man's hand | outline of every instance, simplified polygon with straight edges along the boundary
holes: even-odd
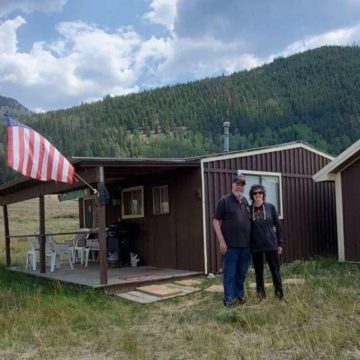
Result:
[[[221,221],[217,219],[213,219],[213,224],[215,232],[217,236],[219,242],[220,252],[221,255],[225,255],[225,254],[227,251],[227,246],[222,233],[221,228]]]
[[[221,243],[220,241],[220,253],[222,256],[226,254],[227,250],[227,246],[225,242],[226,241],[222,241]]]
[[[278,247],[278,255],[281,255],[282,253],[282,247]]]

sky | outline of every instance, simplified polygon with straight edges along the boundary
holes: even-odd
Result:
[[[360,0],[0,0],[0,95],[16,99],[31,111],[38,112],[68,108],[82,103],[96,101],[108,95],[115,96],[231,73],[260,66],[278,57],[284,57],[325,45],[358,45],[360,41]]]

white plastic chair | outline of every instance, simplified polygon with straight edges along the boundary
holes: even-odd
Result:
[[[79,256],[81,265],[83,265],[87,266],[88,262],[89,255],[90,249],[87,245],[87,240],[89,236],[89,229],[87,228],[80,228],[75,235],[73,239],[73,262],[77,261],[76,260],[76,257]]]
[[[37,261],[37,255],[40,251],[40,246],[39,237],[37,236],[32,236],[27,238],[30,246],[27,252],[26,265],[26,269],[28,269],[30,263],[31,263],[33,272],[34,271],[36,271]],[[50,271],[54,273],[56,262],[56,254],[57,256],[55,249],[47,242],[46,241],[45,248],[45,257],[49,257],[50,259]]]
[[[96,261],[96,259],[95,252],[99,252],[99,242],[97,238],[93,239],[87,239],[87,244],[86,246],[92,254],[92,260],[95,261]],[[88,254],[87,252],[87,256],[85,259],[85,266],[87,266],[89,258],[89,253]]]
[[[71,269],[73,269],[72,254],[72,248],[71,244],[66,242],[62,243],[56,242],[53,237],[52,235],[46,235],[46,244],[50,243],[49,244],[54,250],[56,254],[56,261],[57,259],[56,267],[60,269],[60,265],[62,262],[64,254],[68,256],[69,265]]]

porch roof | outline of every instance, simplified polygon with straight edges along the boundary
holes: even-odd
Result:
[[[100,166],[104,168],[105,183],[108,184],[130,177],[157,174],[162,172],[174,170],[179,168],[200,167],[200,159],[181,159],[173,158],[169,159],[161,158],[152,159],[148,158],[115,158],[83,157],[74,157],[69,159],[74,166],[76,172],[89,183],[93,185],[98,182],[98,177],[97,170]],[[48,182],[44,182],[29,178],[22,177],[13,180],[0,186],[0,205],[6,205],[27,200],[44,195],[55,194],[59,194],[82,189],[87,186],[81,182],[75,180],[73,184],[59,183],[52,181]]]

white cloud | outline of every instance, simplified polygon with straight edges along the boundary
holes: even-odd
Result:
[[[144,19],[152,23],[159,24],[165,26],[171,33],[174,28],[174,22],[176,15],[176,10],[177,0],[151,0],[150,6],[152,10],[144,15]]]
[[[26,21],[22,16],[18,16],[0,23],[0,93],[17,99],[26,106],[41,111],[45,109],[58,109],[100,99],[106,95],[120,95],[138,91],[142,89],[219,75],[256,67],[271,61],[276,57],[289,55],[324,45],[347,45],[360,42],[360,25],[345,27],[339,27],[335,30],[320,32],[313,31],[313,35],[298,37],[296,41],[289,41],[278,50],[272,49],[263,54],[256,52],[242,36],[222,38],[210,32],[198,33],[192,37],[190,32],[180,33],[174,27],[178,9],[177,4],[181,0],[151,0],[151,10],[144,16],[148,21],[166,26],[169,31],[167,35],[142,37],[131,27],[124,27],[112,31],[81,21],[60,23],[55,27],[59,36],[50,43],[35,42],[28,52],[20,52],[17,46],[17,31],[23,25],[26,31]],[[29,2],[45,9],[49,2]],[[0,14],[5,5],[10,2],[0,4]],[[58,7],[66,1],[57,1]],[[17,6],[23,2],[16,1]],[[186,0],[181,2],[185,6]]]
[[[181,38],[173,37],[170,42],[166,53],[167,57],[165,61],[158,66],[158,76],[164,83],[173,82],[182,77],[190,79],[199,79],[210,76],[218,75],[223,73],[228,74],[235,71],[240,70],[259,65],[259,63],[255,56],[244,53],[243,42],[233,42],[225,43],[209,37],[197,39]]]
[[[149,67],[156,67],[156,63],[164,58],[169,49],[165,40],[152,37],[147,40],[143,39],[131,28],[121,28],[114,32],[109,32],[97,27],[81,22],[65,22],[58,24],[57,29],[60,37],[53,43],[48,44],[41,42],[35,42],[29,52],[19,52],[16,47],[17,40],[16,31],[25,22],[22,17],[18,17],[13,20],[8,20],[0,25],[0,39],[8,40],[0,43],[0,92],[8,94],[12,89],[21,88],[31,102],[36,103],[34,107],[54,109],[77,104],[83,101],[90,101],[98,99],[108,94],[119,95],[139,91],[137,81],[142,74],[149,71]],[[20,100],[17,95],[9,94],[12,96]]]
[[[65,4],[66,4],[67,0],[1,0],[0,5],[0,18],[8,15],[17,10],[23,11],[25,13],[30,13],[34,11],[50,12],[57,11],[61,10]]]
[[[288,56],[292,54],[301,52],[319,47],[325,45],[351,45],[354,43],[360,43],[360,25],[356,25],[358,26],[337,29],[317,35],[309,36],[301,40],[296,41],[288,46],[284,51],[278,55],[284,56]]]
[[[17,49],[17,41],[16,30],[22,25],[26,23],[26,22],[21,16],[17,16],[15,19],[6,21],[0,25],[0,54],[3,53],[8,54],[12,54],[16,53]]]

